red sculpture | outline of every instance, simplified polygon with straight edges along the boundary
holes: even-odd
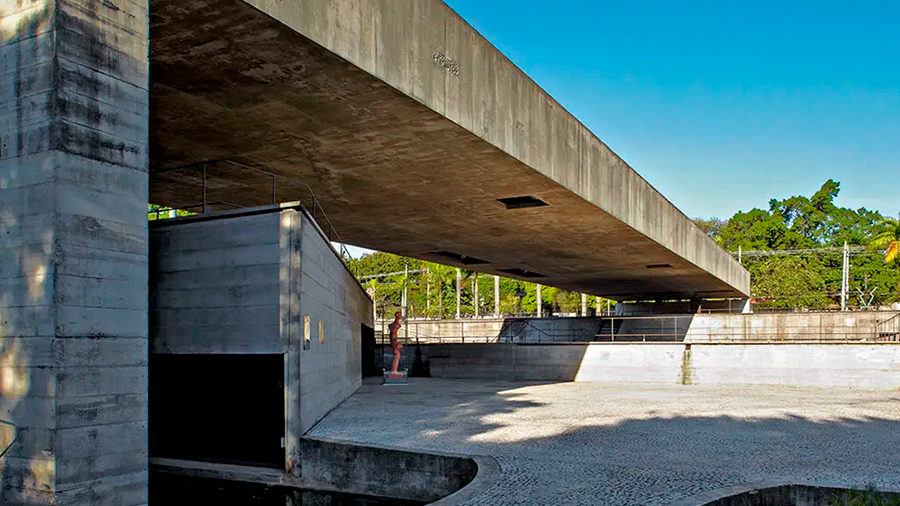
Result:
[[[399,341],[398,336],[401,325],[402,312],[398,311],[395,314],[395,320],[389,325],[390,333],[390,343],[394,356],[392,363],[391,373],[394,374],[398,373],[398,369],[401,355],[401,349],[404,345]]]

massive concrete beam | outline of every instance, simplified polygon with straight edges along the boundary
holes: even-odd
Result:
[[[172,170],[190,164],[228,158],[305,182],[313,188],[345,241],[367,247],[447,263],[442,251],[486,261],[468,266],[489,273],[530,279],[574,290],[617,298],[714,297],[742,296],[749,292],[749,274],[611,150],[442,2],[435,0],[350,0],[283,2],[279,0],[226,0],[213,6],[200,0],[152,0],[152,199],[160,204],[192,205],[200,201],[199,169]],[[244,205],[270,202],[272,182],[229,167],[210,165],[209,200]],[[496,199],[533,195],[549,206],[509,210]],[[301,199],[302,187],[284,181],[276,200]]]
[[[0,419],[11,419],[18,427],[18,439],[0,462],[0,505],[134,505],[147,503],[147,310],[148,80],[148,5],[126,0],[26,0],[0,3],[0,265]],[[0,449],[12,434],[0,431]]]

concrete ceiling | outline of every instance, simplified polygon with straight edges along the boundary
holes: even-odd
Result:
[[[540,144],[581,134],[577,122],[568,130],[539,128],[557,120],[535,114],[504,129],[511,142],[526,143],[529,150],[501,149],[495,141],[428,105],[430,94],[405,91],[329,50],[305,35],[243,1],[151,0],[151,202],[179,208],[202,202],[201,171],[207,167],[207,201],[246,206],[272,203],[273,178],[217,160],[229,160],[291,178],[275,182],[276,201],[308,200],[302,182],[312,188],[343,240],[350,244],[458,266],[463,265],[435,252],[448,252],[485,261],[468,268],[622,300],[685,297],[740,297],[750,289],[747,273],[592,135],[593,168],[580,161],[582,192],[567,174],[565,146],[540,149]],[[354,33],[361,53],[399,53],[407,35],[384,36],[387,16],[403,25],[403,13],[391,12],[400,4],[435,4],[429,13],[411,13],[409,19],[426,18],[459,25],[460,20],[440,2],[374,1],[347,19],[375,19],[372,49],[363,51],[368,32]],[[438,56],[439,50],[428,50],[426,72],[437,72],[441,80],[461,79],[467,69]],[[294,12],[284,16],[330,18],[329,37],[339,38],[340,30],[361,31],[335,13]],[[532,195],[549,205],[510,210],[496,199]],[[476,97],[455,96],[454,100],[470,100],[469,108],[503,109]],[[341,2],[300,2],[298,8],[328,9],[322,5]],[[492,97],[504,96],[502,75],[495,83]],[[568,114],[544,94],[545,107]],[[485,114],[478,123],[487,129],[493,120]],[[574,154],[590,150],[575,142]],[[443,88],[444,101],[457,92]]]

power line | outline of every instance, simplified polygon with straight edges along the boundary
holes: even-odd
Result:
[[[402,275],[408,273],[405,271],[397,271],[397,272],[369,275],[359,277],[360,280],[363,280],[377,278],[387,277],[395,275]],[[427,269],[416,269],[407,271],[409,274],[414,274],[423,272],[427,272]]]
[[[823,247],[821,248],[793,249],[775,250],[755,250],[733,251],[729,252],[732,256],[753,257],[786,256],[812,254],[843,254],[843,247]],[[851,255],[879,255],[879,252],[874,252],[863,246],[852,246],[848,248]]]

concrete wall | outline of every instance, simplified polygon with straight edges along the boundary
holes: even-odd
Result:
[[[189,221],[165,220],[154,223],[151,236],[151,311],[150,316],[152,353],[287,353],[289,336],[281,327],[280,277],[282,268],[279,246],[283,234],[291,234],[289,228],[283,232],[278,213],[207,221]]]
[[[896,315],[896,312],[837,312],[815,313],[736,314],[693,315],[685,336],[685,341],[695,342],[713,340],[827,340],[831,339],[850,340],[874,339],[878,322],[885,321]]]
[[[264,468],[161,458],[152,458],[151,463],[154,472],[176,474],[195,478],[236,481],[326,493],[356,494],[384,500],[413,501],[428,503],[440,500],[440,505],[463,504],[482,493],[495,484],[501,468],[493,457],[414,452],[370,445],[364,446],[323,439],[302,439],[301,446],[300,474],[284,476]],[[320,504],[315,497],[301,497],[303,503]]]
[[[826,341],[831,340],[874,341],[879,330],[886,332],[895,328],[896,320],[890,322],[889,329],[878,324],[892,319],[898,312],[823,312],[742,314],[715,313],[711,314],[680,314],[640,317],[634,316],[611,319],[607,317],[467,319],[452,320],[409,320],[401,330],[401,337],[405,337],[412,343],[418,339],[423,342],[457,343],[494,342],[589,342],[597,336],[597,341],[675,341],[696,342],[723,341]],[[376,329],[378,335],[384,332],[388,322],[379,319]],[[611,321],[615,321],[615,333],[611,332]]]
[[[453,494],[470,483],[481,470],[472,458],[454,455],[442,455],[404,451],[395,449],[353,445],[320,439],[304,439],[301,444],[302,454],[302,478],[306,486],[366,495],[432,502]]]
[[[302,274],[299,303],[303,316],[310,316],[311,341],[308,350],[304,350],[300,355],[301,415],[300,433],[304,433],[353,392],[361,386],[361,324],[372,325],[372,301],[306,214],[302,214]],[[324,344],[319,339],[319,321],[323,324]]]
[[[585,381],[699,384],[762,384],[773,385],[891,389],[900,388],[900,345],[889,344],[642,344],[591,343],[587,344],[421,345],[423,361],[427,362],[432,377],[457,378],[550,381]]]
[[[573,192],[697,266],[713,274],[744,294],[749,294],[749,273],[592,133],[444,3],[436,0],[413,2],[362,2],[339,0],[324,5],[303,2],[287,3],[276,0],[252,0],[248,3],[446,117]],[[451,66],[435,65],[450,58]]]
[[[25,2],[4,2],[0,10],[0,311],[0,417],[19,425],[18,440],[0,463],[0,504],[131,505],[147,503],[147,236],[146,213],[148,186],[148,7],[139,3],[34,0]],[[12,433],[1,431],[0,447],[5,447]]]
[[[361,324],[372,325],[372,302],[304,209],[298,206],[270,207],[154,222],[151,234],[151,337],[153,354],[258,353],[279,353],[285,356],[285,379],[287,403],[286,451],[288,472],[299,473],[299,437],[361,385]],[[305,344],[307,319],[309,343]]]
[[[489,342],[514,340],[515,342],[590,341],[600,327],[601,319],[597,317],[574,317],[570,318],[501,318],[434,320],[408,320],[401,329],[400,336],[414,342],[416,338],[432,340],[436,339],[442,342]],[[378,320],[376,334],[386,334],[389,321]]]

